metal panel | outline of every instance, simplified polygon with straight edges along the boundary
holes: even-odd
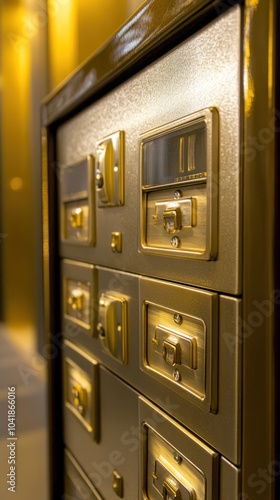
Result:
[[[241,485],[241,468],[234,467],[232,464],[223,457],[221,457],[220,462],[220,500],[235,500],[239,499],[242,500]]]
[[[242,344],[240,340],[240,331],[242,315],[242,304],[240,300],[224,296],[219,296],[219,318],[218,361],[212,366],[218,372],[217,403],[216,413],[207,412],[198,405],[193,403],[190,398],[182,397],[172,386],[167,379],[160,376],[155,377],[148,376],[139,378],[138,386],[141,393],[145,395],[178,421],[190,429],[198,436],[236,465],[241,465],[241,408],[242,386],[241,382],[242,376]],[[154,287],[154,302],[159,302],[162,297],[159,293],[160,287],[164,284],[151,281]],[[167,295],[175,304],[179,302],[180,286],[176,293],[176,286],[171,285],[174,296],[170,298],[170,294],[165,295],[165,300]],[[170,290],[170,285],[166,285],[166,293]]]
[[[87,431],[77,420],[72,412],[64,412],[64,443],[79,463],[87,476],[104,499],[112,500],[118,498],[113,487],[116,480],[116,473],[122,478],[123,488],[123,498],[127,500],[138,497],[138,448],[139,444],[138,433],[138,394],[126,384],[121,381],[100,365],[99,375],[100,413],[100,429],[99,442],[97,443],[90,439]]]
[[[193,403],[199,405],[207,411],[216,412],[217,408],[218,328],[218,298],[217,294],[149,279],[141,278],[140,283],[140,303],[142,310],[142,367],[152,376],[165,385]],[[166,348],[172,349],[173,344],[174,357],[179,358],[171,360],[166,358]]]
[[[89,336],[95,335],[96,315],[94,304],[96,294],[97,282],[96,271],[93,265],[75,261],[64,259],[61,265],[62,295],[63,330],[70,338],[76,338],[80,331],[85,333]]]
[[[78,425],[82,424],[88,436],[96,441],[99,441],[99,398],[98,375],[98,364],[95,359],[89,357],[78,348],[66,340],[64,344],[64,371],[63,375],[64,381],[64,399],[65,417],[67,421],[69,415],[73,416]]]
[[[142,482],[139,497],[150,500],[171,499],[193,500],[197,498],[201,500],[217,500],[219,493],[218,475],[219,471],[219,455],[209,448],[146,400],[140,397],[140,420],[142,436],[142,447],[141,474]]]
[[[101,496],[100,496],[96,490],[90,482],[81,468],[70,452],[65,448],[64,454],[65,468],[64,491],[65,499],[71,498],[77,500],[102,500]]]
[[[239,158],[240,130],[240,8],[237,6],[195,34],[175,49],[85,110],[59,127],[57,135],[58,163],[69,164],[77,162],[86,155],[94,151],[99,140],[110,135],[116,130],[125,130],[125,205],[120,207],[96,208],[96,247],[92,249],[80,248],[78,257],[85,261],[129,271],[196,285],[232,293],[239,293],[241,289],[240,273],[241,269],[240,250],[240,195],[241,197]],[[219,132],[218,251],[216,260],[207,262],[139,254],[138,250],[139,236],[138,220],[140,212],[139,201],[140,193],[139,178],[141,134],[204,109],[214,107],[218,110],[220,128]],[[122,251],[113,253],[111,247],[111,232],[122,233]],[[60,250],[67,258],[77,258],[75,249],[62,244]]]
[[[94,178],[94,156],[89,154],[86,159],[81,160],[78,164],[59,166],[60,200],[60,234],[61,240],[67,243],[77,245],[86,245],[90,246],[94,244],[95,240],[95,201]]]
[[[140,222],[141,228],[141,243],[140,250],[154,254],[207,260],[216,258],[218,231],[217,223],[218,187],[218,154],[219,146],[218,123],[218,114],[216,109],[206,109],[160,128],[152,131],[142,136],[140,156],[141,162],[140,182],[142,187]]]

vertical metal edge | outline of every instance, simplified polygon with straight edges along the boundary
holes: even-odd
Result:
[[[50,330],[50,289],[49,266],[49,214],[48,205],[49,201],[48,192],[48,150],[47,129],[42,127],[41,134],[42,160],[42,213],[43,221],[42,219],[43,229],[43,276],[44,298],[44,321],[45,335],[47,335]]]
[[[89,224],[88,231],[88,246],[96,246],[96,216],[95,193],[95,157],[91,154],[87,154],[87,161],[88,183],[88,189],[89,209],[88,226]]]
[[[49,255],[49,197],[48,193],[49,189],[48,180],[48,132],[46,128],[41,128],[41,136],[42,186],[42,223],[43,229],[42,233],[43,237],[42,245],[43,257],[43,294],[44,316],[44,334],[45,344],[48,344],[50,328],[50,294]],[[49,495],[51,500],[53,489],[53,473],[51,464],[52,460],[52,444],[50,426],[52,425],[51,418],[51,412],[50,408],[52,399],[52,389],[50,385],[52,374],[50,364],[48,361],[47,373],[48,387],[47,386],[48,398],[48,438],[49,456],[48,458],[50,481]]]
[[[119,135],[119,168],[120,172],[119,187],[119,192],[120,196],[119,205],[122,206],[125,204],[125,132],[120,130]]]
[[[244,500],[260,498],[270,500],[274,498],[275,477],[270,470],[275,458],[274,441],[275,420],[274,355],[273,351],[274,335],[274,243],[274,223],[275,135],[274,125],[275,75],[275,42],[274,21],[276,0],[246,0],[244,15],[244,115],[244,148],[242,152],[244,160],[244,245],[243,249],[244,269],[244,298],[243,323],[240,328],[238,341],[243,343],[243,424],[242,447],[242,494],[238,496]]]
[[[62,418],[61,410],[62,404],[62,386],[56,382],[61,378],[61,334],[58,329],[57,308],[57,289],[56,285],[58,280],[56,262],[55,258],[56,252],[56,221],[54,217],[55,209],[54,205],[56,180],[55,177],[56,173],[55,169],[50,167],[50,161],[54,156],[53,132],[48,129],[43,127],[41,131],[42,165],[42,197],[43,253],[43,278],[44,300],[44,335],[45,341],[44,352],[47,362],[47,386],[48,408],[48,446],[49,490],[50,500],[60,500],[63,493],[64,484],[63,481],[63,467]]]
[[[239,493],[241,485],[241,470],[235,466],[230,462],[223,457],[221,457],[220,464],[220,498],[223,500],[225,499],[230,500],[236,500],[242,498]]]
[[[100,440],[100,395],[99,390],[100,386],[99,379],[99,365],[97,361],[96,360],[93,364],[92,369],[92,373],[93,381],[92,388],[94,392],[94,394],[92,400],[93,407],[92,411],[92,415],[94,422],[92,422],[93,432],[93,438],[98,444]]]

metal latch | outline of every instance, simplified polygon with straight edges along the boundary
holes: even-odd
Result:
[[[83,310],[84,302],[84,295],[83,291],[79,288],[71,290],[70,298],[69,296],[68,300],[68,303],[71,307],[73,311],[81,311]]]
[[[165,229],[167,233],[171,234],[177,231],[181,230],[182,226],[181,215],[181,211],[179,205],[167,205],[166,209],[163,213],[164,229]]]

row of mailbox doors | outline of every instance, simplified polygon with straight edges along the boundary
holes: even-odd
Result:
[[[64,432],[66,477],[66,491],[77,488],[96,496],[80,496],[80,498],[138,498],[138,494],[150,499],[191,499],[218,498],[221,478],[218,471],[222,460],[223,470],[228,468],[237,478],[240,461],[240,402],[241,394],[239,381],[241,356],[239,343],[235,342],[240,312],[240,300],[194,288],[139,276],[71,260],[63,259],[61,268],[63,313]],[[185,428],[191,429],[194,434],[190,434]]]

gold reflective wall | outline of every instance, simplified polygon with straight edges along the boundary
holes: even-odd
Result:
[[[49,24],[48,36],[49,46],[49,75],[50,91],[54,88],[107,39],[128,19],[143,2],[140,0],[98,0],[93,2],[92,0],[48,0]]]
[[[46,90],[44,82],[44,47],[41,43],[46,27],[46,20],[40,27],[36,7],[36,2],[15,0],[11,2],[3,0],[0,7],[1,13],[1,72],[2,88],[1,111],[1,230],[3,237],[1,241],[2,257],[2,289],[1,298],[4,318],[11,326],[34,327],[36,320],[37,303],[36,299],[37,289],[36,275],[37,261],[36,253],[37,249],[36,239],[38,220],[38,206],[40,202],[35,188],[35,184],[39,163],[39,148],[35,141],[40,115],[37,104]],[[38,59],[35,48],[39,44],[41,57]],[[33,69],[38,64],[37,72]]]
[[[1,174],[0,191],[0,208],[1,282],[0,299],[3,319],[11,326],[23,328],[27,326],[39,336],[43,331],[42,262],[41,251],[42,232],[41,221],[40,114],[40,103],[43,97],[66,77],[128,19],[143,2],[139,0],[100,0],[93,2],[89,0],[1,0],[0,5],[0,42],[1,46],[0,65],[1,97],[0,156]]]

